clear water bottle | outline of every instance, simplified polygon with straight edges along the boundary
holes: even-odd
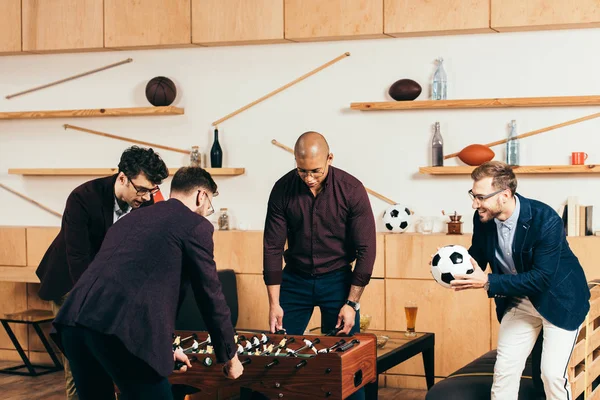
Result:
[[[435,131],[432,142],[432,166],[436,167],[437,166],[443,166],[444,159],[443,150],[443,141],[440,130],[440,126],[439,122],[435,122]]]
[[[229,217],[227,212],[227,208],[221,208],[220,210],[220,214],[218,220],[219,231],[220,230],[229,230]]]
[[[520,164],[519,149],[519,141],[517,138],[516,120],[512,120],[510,126],[510,132],[508,140],[506,144],[506,163],[510,165],[517,166]]]
[[[443,58],[439,57],[438,60],[438,65],[433,77],[432,86],[432,100],[447,100],[447,76],[443,64]]]
[[[190,166],[195,167],[202,167],[202,155],[199,151],[199,146],[192,146],[192,150],[190,154]]]

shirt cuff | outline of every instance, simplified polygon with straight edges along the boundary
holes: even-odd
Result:
[[[281,285],[283,272],[282,270],[274,271],[264,271],[263,273],[263,277],[264,281],[267,286],[274,285]]]
[[[367,286],[370,280],[371,276],[371,274],[359,273],[355,272],[353,272],[352,278],[351,285],[356,286],[362,287]]]

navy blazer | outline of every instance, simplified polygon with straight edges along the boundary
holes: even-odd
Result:
[[[233,357],[236,350],[229,308],[226,302],[213,258],[213,226],[207,219],[193,212],[176,198],[130,213],[119,220],[109,229],[99,252],[73,288],[54,321],[55,332],[52,337],[60,344],[60,325],[81,325],[98,332],[117,336],[132,354],[141,359],[163,376],[168,376],[173,370],[172,335],[174,331],[178,306],[188,282],[191,283],[198,307],[206,324],[218,362],[225,362]]]
[[[115,201],[114,186],[118,174],[96,179],[86,182],[74,189],[67,199],[60,230],[57,236],[47,250],[39,264],[36,273],[41,283],[38,295],[42,300],[58,300],[73,288],[75,283],[91,262],[98,251],[108,229],[113,225]],[[142,207],[154,204],[153,198],[148,202],[143,203]]]
[[[513,243],[512,252],[517,275],[503,274],[495,255],[498,242],[496,225],[493,220],[482,224],[476,211],[473,218],[474,227],[471,247],[468,251],[484,271],[489,263],[493,274],[489,274],[489,286],[488,297],[495,297],[497,317],[500,322],[512,297],[527,296],[537,310],[544,318],[557,327],[568,330],[576,330],[585,319],[589,309],[590,293],[584,272],[577,258],[570,248],[566,236],[562,219],[555,210],[542,202],[526,198],[517,194],[520,201],[520,211]]]

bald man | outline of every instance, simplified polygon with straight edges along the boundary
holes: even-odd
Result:
[[[376,234],[374,217],[366,190],[360,181],[346,172],[332,166],[333,156],[324,137],[316,132],[306,132],[299,137],[294,150],[297,168],[289,172],[275,183],[269,199],[264,232],[264,280],[267,286],[270,306],[269,319],[271,332],[284,328],[288,334],[303,335],[316,305],[321,309],[321,331],[325,333],[343,325],[340,334],[352,334],[359,331],[359,320],[360,298],[371,277],[376,253]],[[357,260],[353,271],[350,263]],[[282,256],[285,261],[285,267],[282,271]],[[283,251],[287,239],[288,249]]]

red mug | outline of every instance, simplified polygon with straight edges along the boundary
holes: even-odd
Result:
[[[571,157],[572,159],[572,165],[583,165],[588,157],[588,154],[584,152],[573,152]]]

